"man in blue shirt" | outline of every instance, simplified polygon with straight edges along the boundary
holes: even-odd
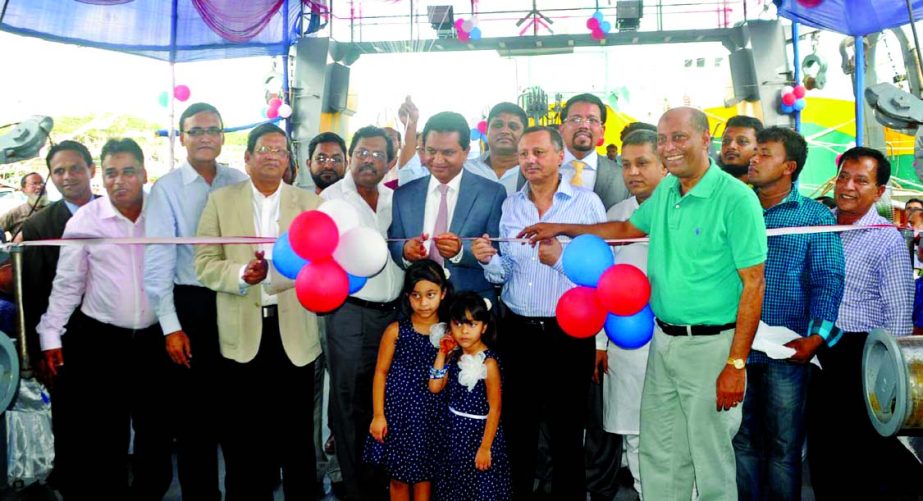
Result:
[[[178,416],[172,430],[177,439],[179,477],[184,499],[219,500],[217,449],[219,415],[217,411],[217,374],[219,359],[216,302],[215,292],[201,285],[195,274],[193,245],[148,245],[144,252],[144,287],[164,334],[167,354],[174,363],[170,386],[175,392],[173,399]],[[180,139],[187,152],[187,161],[155,182],[146,203],[145,232],[146,237],[196,237],[200,217],[210,193],[219,188],[247,180],[245,173],[217,163],[224,140],[222,119],[217,109],[207,103],[194,103],[185,110],[179,119]]]
[[[768,237],[768,255],[765,267],[766,286],[761,319],[764,324],[784,327],[802,336],[786,344],[796,351],[788,360],[771,359],[762,352],[752,349],[747,366],[747,385],[740,428],[733,441],[737,464],[737,488],[740,499],[793,499],[801,498],[802,451],[805,435],[805,405],[811,358],[821,345],[836,342],[837,333],[834,326],[843,292],[844,260],[841,242],[835,233],[808,234]],[[835,222],[833,214],[820,203],[800,195],[793,185],[805,165],[807,145],[803,137],[789,128],[771,127],[756,133],[756,153],[750,158],[749,179],[762,205],[767,228],[831,225]]]

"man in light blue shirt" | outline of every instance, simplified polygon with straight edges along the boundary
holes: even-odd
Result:
[[[465,170],[503,185],[508,196],[517,191],[517,183],[519,172],[519,163],[517,147],[520,138],[528,123],[527,115],[518,105],[508,102],[501,102],[491,108],[487,120],[488,128],[487,132],[488,152],[478,157],[468,159],[464,165]],[[422,163],[408,164],[399,169],[400,186],[418,178],[424,177],[430,173]]]
[[[174,363],[170,384],[177,394],[173,397],[178,415],[172,430],[177,439],[179,476],[184,499],[219,500],[217,450],[216,375],[219,359],[215,292],[200,285],[194,270],[194,247],[189,245],[148,245],[145,251],[144,287],[164,334],[167,354]],[[146,203],[145,214],[145,236],[150,237],[185,237],[196,236],[199,219],[212,190],[247,180],[245,173],[217,163],[224,140],[222,119],[217,109],[207,103],[197,103],[188,107],[179,119],[180,139],[187,152],[187,159],[181,166],[162,177],[154,184]]]

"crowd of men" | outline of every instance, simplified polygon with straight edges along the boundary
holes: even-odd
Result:
[[[227,501],[269,501],[280,482],[287,499],[312,499],[328,475],[340,500],[386,499],[386,479],[360,458],[372,415],[372,378],[380,337],[399,312],[403,268],[426,258],[443,265],[456,291],[473,291],[499,303],[498,347],[503,366],[503,420],[508,434],[515,499],[614,499],[624,458],[638,494],[647,499],[780,499],[801,499],[802,449],[807,438],[812,485],[817,499],[887,499],[916,494],[921,465],[897,440],[878,437],[865,413],[861,382],[861,349],[870,329],[883,328],[898,336],[910,334],[914,288],[910,255],[896,228],[767,237],[766,228],[887,223],[875,210],[892,170],[879,151],[854,147],[840,158],[832,210],[798,193],[797,182],[808,155],[807,142],[798,133],[740,116],[727,121],[720,151],[713,160],[708,118],[695,108],[671,108],[654,124],[633,123],[622,131],[621,152],[613,144],[600,156],[607,107],[593,94],[579,94],[565,103],[558,126],[530,126],[525,112],[513,103],[496,104],[487,118],[486,153],[474,157],[466,119],[454,112],[434,113],[417,134],[419,111],[409,98],[399,107],[403,130],[363,126],[347,141],[330,131],[311,139],[306,163],[315,191],[289,185],[297,176],[288,135],[273,124],[260,125],[248,135],[245,173],[217,163],[225,136],[220,112],[204,102],[188,106],[178,124],[187,159],[146,191],[145,155],[132,139],[110,139],[97,158],[107,196],[95,197],[89,188],[98,163],[81,143],[63,140],[46,154],[50,178],[64,198],[26,216],[19,238],[280,236],[298,213],[340,199],[354,207],[361,223],[391,239],[389,264],[334,312],[320,317],[300,307],[292,283],[272,268],[272,245],[187,245],[26,247],[23,279],[27,337],[41,376],[52,391],[56,460],[53,484],[68,499],[162,499],[172,480],[174,450],[184,500],[220,500],[218,445],[227,465],[223,488]],[[652,343],[639,350],[623,350],[601,335],[580,340],[563,333],[555,317],[556,301],[574,285],[563,273],[561,256],[568,239],[587,232],[607,238],[649,237],[648,243],[616,247],[617,261],[636,265],[649,275],[656,323]],[[791,358],[776,360],[750,346],[764,327],[790,332]],[[322,415],[323,378],[329,377],[329,415]],[[332,440],[322,441],[324,421],[329,421]],[[530,238],[532,246],[501,240]],[[811,369],[816,356],[824,370]]]

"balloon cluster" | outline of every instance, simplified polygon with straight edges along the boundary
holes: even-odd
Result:
[[[348,295],[358,292],[367,283],[367,278],[376,274],[383,268],[389,258],[387,245],[381,235],[374,229],[360,225],[359,216],[355,209],[343,200],[330,200],[325,202],[316,210],[302,212],[292,222],[287,233],[280,235],[273,247],[272,264],[280,274],[295,281],[296,294],[301,304],[307,309],[316,313],[324,313],[334,310],[344,303]]]
[[[587,19],[586,24],[587,28],[591,30],[591,37],[595,40],[602,40],[606,38],[606,34],[611,30],[611,22],[605,21],[601,11],[596,11],[591,17]]]
[[[470,136],[472,141],[478,141],[482,139],[487,140],[487,133],[488,125],[485,120],[481,120],[476,127],[471,129]]]
[[[293,111],[290,105],[284,103],[281,98],[275,96],[268,100],[268,106],[263,113],[264,117],[270,119],[274,119],[278,117],[285,118],[290,117]]]
[[[476,41],[480,40],[482,36],[480,28],[478,26],[478,21],[476,17],[467,20],[460,18],[455,20],[454,27],[455,25],[458,40],[462,42],[466,42],[470,40]]]
[[[626,264],[615,264],[611,249],[605,241],[593,235],[581,235],[571,241],[565,248],[562,258],[564,273],[577,286],[563,294],[556,307],[556,314],[560,327],[571,336],[581,338],[593,336],[604,328],[609,339],[618,346],[625,349],[636,349],[648,343],[652,336],[654,318],[648,302],[651,290],[650,284],[644,272],[634,266]]]
[[[187,101],[191,95],[191,89],[186,85],[181,84],[175,86],[173,90],[173,98],[181,102]],[[169,107],[171,98],[169,91],[162,91],[158,97],[159,104],[163,107]]]
[[[806,106],[806,102],[805,98],[806,92],[806,88],[802,85],[798,85],[794,87],[790,86],[784,86],[781,90],[781,111],[786,114],[790,114],[796,111],[802,111]]]

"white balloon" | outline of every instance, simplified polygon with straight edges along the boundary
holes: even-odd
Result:
[[[781,95],[785,95],[793,92],[793,87],[789,85],[787,85],[782,87],[781,91]]]
[[[472,17],[470,20],[472,27],[473,28],[478,26],[479,22],[477,17]]]
[[[282,118],[286,118],[290,117],[293,111],[290,105],[287,104],[283,104],[279,106],[278,111],[278,115],[282,117]]]
[[[472,21],[469,19],[470,20],[465,20],[462,25],[462,27],[465,32],[469,32],[473,29],[474,25]]]
[[[338,199],[324,201],[317,209],[331,217],[337,225],[339,234],[341,237],[347,232],[354,228],[358,227],[360,223],[358,213],[354,207],[344,200]]]
[[[341,235],[339,243],[333,254],[334,259],[349,273],[355,276],[368,277],[375,275],[383,269],[389,258],[388,248],[384,238],[374,229],[360,225]]]

